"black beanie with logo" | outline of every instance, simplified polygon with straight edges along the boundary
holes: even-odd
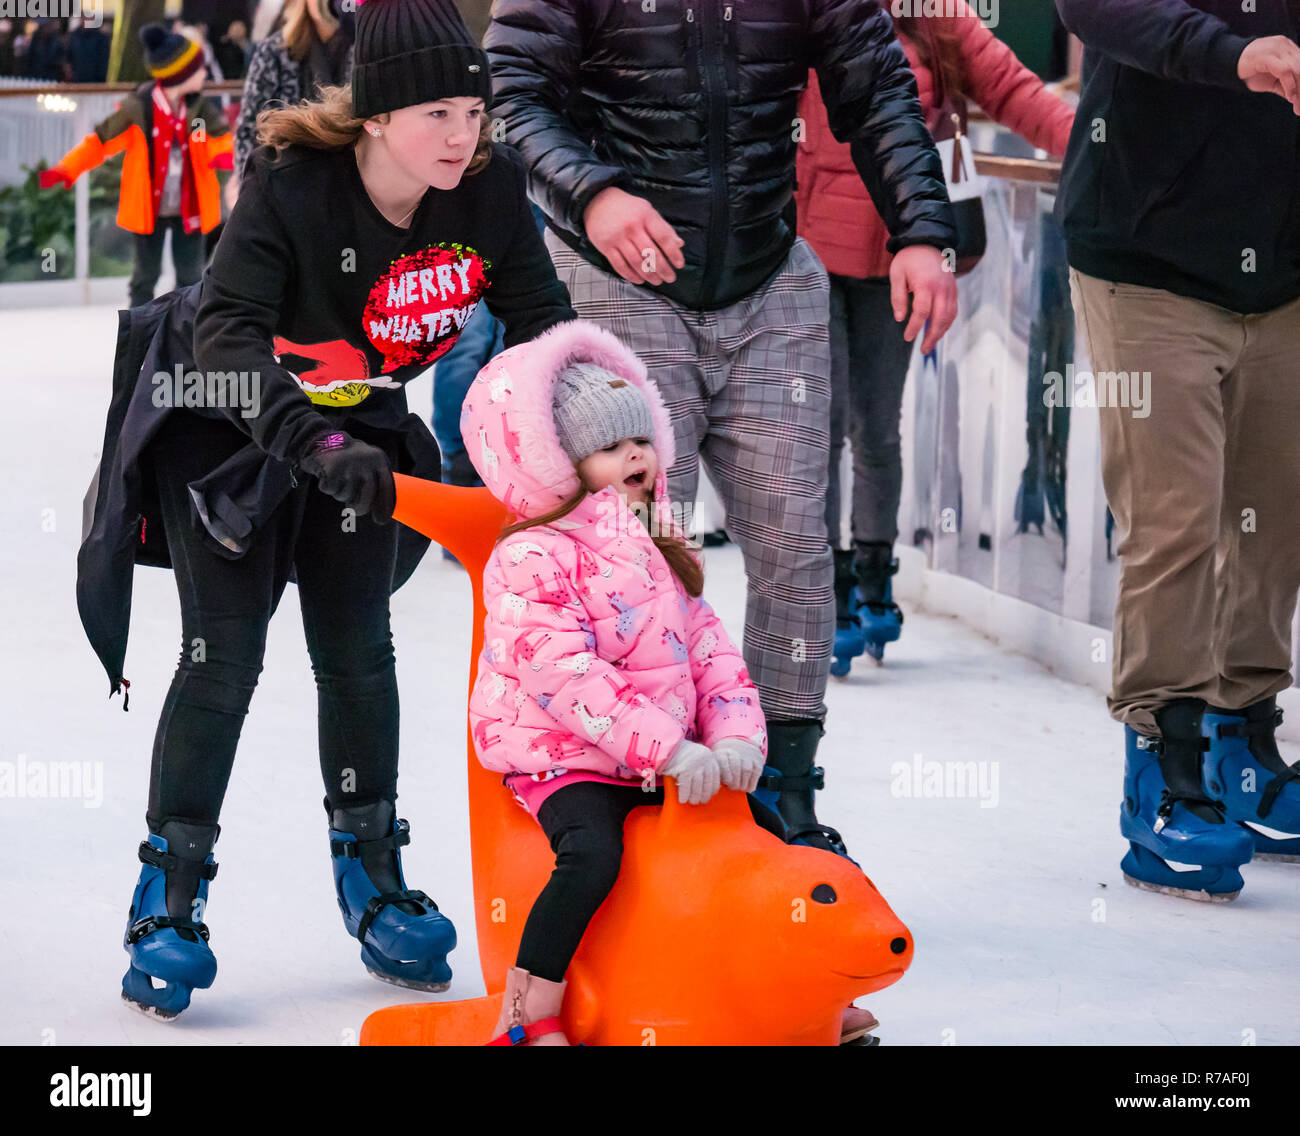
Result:
[[[408,106],[455,97],[479,97],[487,106],[491,101],[491,80],[487,55],[470,35],[453,0],[362,0],[357,9],[352,86],[354,113],[364,119]]]

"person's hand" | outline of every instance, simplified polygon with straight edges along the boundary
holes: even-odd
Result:
[[[39,186],[44,190],[58,186],[71,189],[73,181],[61,168],[55,167],[50,169],[40,171],[38,175]]]
[[[382,451],[345,433],[335,432],[317,439],[299,465],[304,472],[316,478],[320,489],[345,505],[354,508],[359,515],[369,514],[377,523],[386,524],[391,520],[395,504],[395,484],[389,460]]]
[[[765,764],[761,748],[741,738],[730,737],[720,740],[711,748],[720,768],[721,783],[724,787],[748,793],[757,788]]]
[[[1238,75],[1252,91],[1275,94],[1290,101],[1296,114],[1300,116],[1300,47],[1286,36],[1279,35],[1252,39],[1238,60]]]
[[[233,176],[227,180],[224,191],[224,197],[226,206],[229,211],[233,211],[237,202],[239,193],[239,183],[237,178]]]
[[[674,269],[684,267],[685,261],[681,253],[684,242],[648,200],[611,186],[598,193],[586,207],[583,222],[587,237],[620,277],[632,283],[656,285],[676,280]]]
[[[899,323],[908,317],[908,294],[912,297],[911,314],[905,330],[905,340],[910,343],[914,341],[929,320],[929,325],[922,347],[923,353],[930,353],[947,332],[956,318],[958,305],[956,278],[938,249],[929,246],[917,245],[904,248],[895,255],[890,270],[891,298],[894,317]]]
[[[308,13],[314,24],[321,42],[328,42],[340,26],[340,22],[335,15],[329,3],[324,0],[307,0]]]
[[[673,777],[677,782],[679,798],[682,804],[704,804],[718,792],[721,780],[719,763],[713,752],[703,745],[683,740],[660,771],[665,776]]]

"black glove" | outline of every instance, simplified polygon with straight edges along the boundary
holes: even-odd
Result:
[[[390,463],[381,450],[340,431],[317,437],[299,464],[299,468],[316,479],[321,490],[362,515],[369,514],[378,524],[387,524],[391,519],[395,504],[395,484]]]

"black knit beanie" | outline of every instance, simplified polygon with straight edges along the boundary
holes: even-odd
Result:
[[[358,117],[367,118],[408,106],[453,97],[478,97],[491,104],[491,85],[488,58],[468,32],[453,0],[365,0],[358,6],[352,85],[354,112]]]

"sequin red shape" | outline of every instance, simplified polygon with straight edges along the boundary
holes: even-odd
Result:
[[[385,373],[412,364],[428,365],[447,352],[466,323],[488,286],[486,271],[491,265],[473,249],[456,243],[430,247],[397,259],[373,285],[363,315],[363,330],[372,345],[383,354]]]

